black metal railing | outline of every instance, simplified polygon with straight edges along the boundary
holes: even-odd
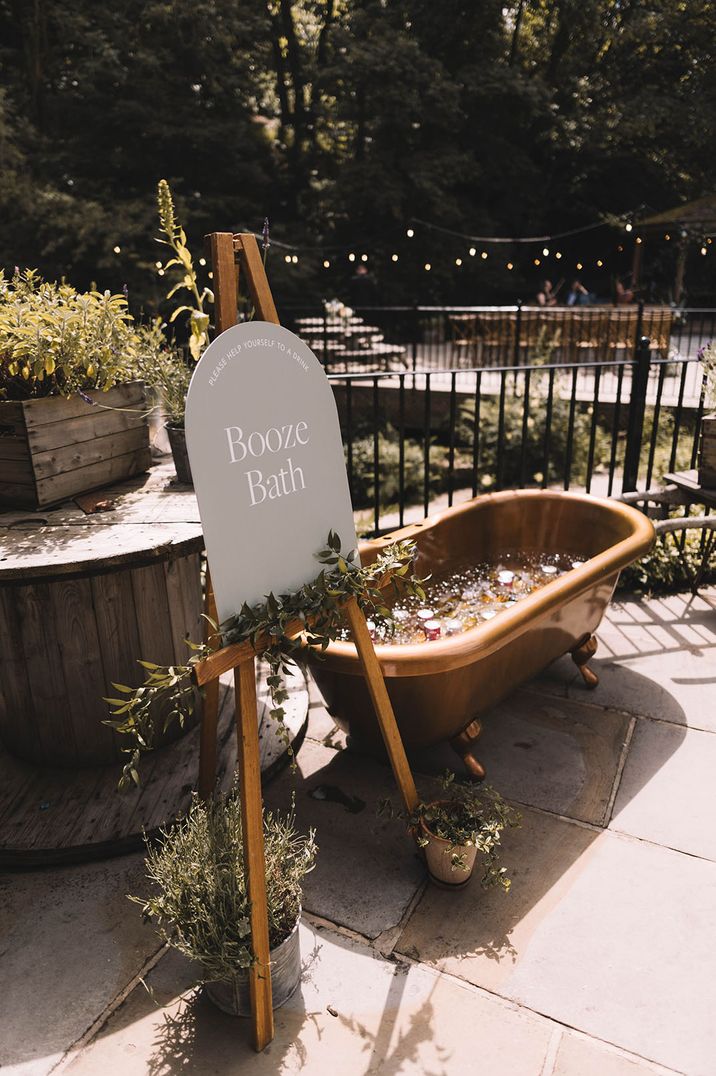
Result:
[[[583,306],[543,308],[518,304],[504,307],[474,306],[424,306],[360,307],[342,315],[323,308],[281,310],[285,324],[307,340],[329,373],[395,370],[442,370],[598,362],[633,359],[639,339],[645,335],[660,358],[693,359],[702,345],[716,335],[716,309],[686,309],[638,304],[627,306]]]
[[[584,358],[579,361],[425,368],[329,374],[339,410],[353,504],[365,513],[361,528],[367,533],[385,532],[460,498],[495,489],[532,486],[582,489],[608,496],[650,485],[667,472],[696,466],[700,423],[704,408],[704,377],[697,354],[683,356],[671,351],[666,357],[643,336],[624,357]]]

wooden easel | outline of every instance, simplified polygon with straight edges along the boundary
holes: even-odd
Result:
[[[255,959],[250,971],[250,989],[254,1045],[259,1052],[270,1043],[274,1035],[263,832],[262,801],[255,670],[256,653],[261,651],[261,639],[255,646],[248,642],[229,645],[194,665],[195,684],[205,690],[201,731],[198,794],[208,800],[215,791],[219,676],[228,671],[234,671],[240,791],[247,893],[249,897],[252,948]],[[213,271],[217,334],[236,324],[239,269],[243,267],[257,319],[278,324],[279,320],[257,243],[253,234],[213,233],[207,237]],[[349,599],[344,608],[390,760],[406,809],[412,812],[418,801],[416,789],[376,654],[364,616],[356,600]],[[210,579],[207,574],[206,614],[216,621],[216,609]],[[299,620],[288,627],[288,634],[298,634],[306,627]]]

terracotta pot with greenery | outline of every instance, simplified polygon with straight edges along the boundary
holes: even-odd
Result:
[[[453,774],[446,774],[442,785],[450,795],[435,801],[420,803],[410,820],[418,845],[423,848],[431,880],[441,886],[450,888],[463,886],[469,882],[478,861],[482,870],[482,885],[486,887],[497,884],[507,890],[511,884],[504,867],[500,865],[501,839],[505,828],[520,825],[520,814],[509,806],[496,791],[488,786],[455,783]]]
[[[155,890],[151,897],[130,897],[142,906],[145,918],[152,919],[164,940],[202,967],[199,978],[211,1000],[220,1008],[235,1015],[250,1015],[249,970],[252,963],[248,897],[245,884],[240,797],[236,788],[226,797],[206,804],[195,798],[187,816],[161,835],[159,845],[149,847],[146,863],[147,875]],[[301,971],[298,926],[301,918],[302,880],[314,867],[316,848],[313,831],[304,837],[296,831],[292,813],[284,817],[267,811],[264,815],[266,881],[272,975],[272,996],[275,1009],[287,1001],[299,984]]]
[[[44,282],[33,270],[17,271],[11,280],[0,277],[0,504],[31,508],[44,507],[144,471],[150,466],[149,437],[143,384],[138,380],[138,371],[165,342],[155,328],[135,325],[124,296],[98,291],[80,293],[69,285]]]

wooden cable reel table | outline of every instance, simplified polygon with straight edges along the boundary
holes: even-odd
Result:
[[[143,476],[40,513],[10,511],[0,514],[0,799],[0,866],[36,865],[102,857],[142,846],[142,830],[152,831],[186,811],[198,775],[199,727],[172,730],[165,745],[142,758],[141,788],[118,794],[117,785],[123,759],[120,738],[102,722],[110,713],[102,697],[112,693],[111,681],[136,684],[143,680],[138,657],[164,664],[185,663],[190,653],[184,639],[202,639],[202,592],[200,566],[204,542],[194,491],[174,484],[174,468],[166,463]],[[225,788],[231,780],[236,758],[230,690],[217,685],[218,746],[217,757],[219,784]],[[302,679],[291,683],[289,726],[293,738],[305,731],[307,698]],[[285,755],[285,744],[278,749],[273,724],[267,716],[260,729],[263,771]]]

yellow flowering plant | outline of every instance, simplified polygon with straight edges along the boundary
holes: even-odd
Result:
[[[172,249],[172,257],[158,267],[162,275],[171,270],[178,270],[179,277],[165,297],[170,300],[179,292],[188,292],[188,301],[176,306],[169,319],[170,325],[182,314],[187,314],[190,332],[188,344],[193,359],[197,362],[209,341],[210,314],[205,310],[205,304],[211,305],[214,300],[213,292],[207,286],[200,290],[196,272],[184,229],[178,220],[171,190],[166,180],[162,179],[158,182],[157,197],[160,230],[164,238],[157,238],[157,242]]]

